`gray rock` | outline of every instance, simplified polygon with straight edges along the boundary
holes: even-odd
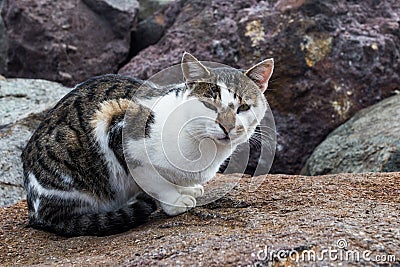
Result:
[[[25,198],[25,193],[23,187],[23,174],[22,163],[20,157],[22,150],[32,134],[34,129],[28,127],[23,125],[13,125],[13,127],[7,127],[0,130],[0,152],[2,156],[0,160],[0,206],[11,205],[20,200]]]
[[[400,95],[396,95],[382,101],[368,108],[364,109],[359,112],[347,122],[342,125],[332,132],[316,149],[306,163],[301,174],[310,175],[317,175],[338,173],[385,172],[393,172],[400,171]]]
[[[67,93],[71,90],[57,83],[41,80],[10,79],[5,81],[0,81],[0,154],[2,155],[0,159],[0,206],[10,205],[21,199],[25,198],[25,193],[23,187],[22,164],[20,155],[27,142],[39,123],[43,120],[45,111],[52,106]]]
[[[1,183],[0,186],[0,207],[6,206],[10,206],[16,203],[17,201],[22,200],[26,198],[26,193],[23,187],[21,186],[15,186]]]
[[[64,95],[72,89],[61,85],[61,84],[44,80],[34,79],[8,79],[6,80],[0,80],[0,114],[2,114],[0,118],[0,127],[9,124],[26,117],[33,112],[38,113],[45,110],[50,104],[59,100]]]

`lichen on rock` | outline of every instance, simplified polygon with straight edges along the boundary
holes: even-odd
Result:
[[[324,59],[331,51],[332,47],[333,37],[329,36],[306,35],[305,35],[303,39],[303,41],[300,45],[302,51],[305,51],[305,59],[307,66],[312,67],[320,61]]]
[[[253,20],[255,21],[251,21],[246,24],[246,29],[245,36],[248,36],[251,40],[251,46],[253,47],[257,47],[260,43],[260,42],[265,40],[265,31],[261,21],[259,20]]]

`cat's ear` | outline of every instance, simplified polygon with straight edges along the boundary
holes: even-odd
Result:
[[[206,78],[210,76],[210,71],[193,56],[189,53],[188,52],[184,52],[182,59],[181,65],[185,81],[193,81]]]
[[[259,63],[247,70],[244,74],[256,83],[259,87],[262,93],[266,90],[268,86],[268,82],[273,72],[274,66],[274,61],[271,57],[271,59],[267,59]]]

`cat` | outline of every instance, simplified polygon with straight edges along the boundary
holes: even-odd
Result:
[[[266,99],[263,95],[273,71],[274,64],[273,59],[264,60],[245,71],[222,67],[216,68],[207,67],[186,51],[181,62],[183,82],[166,87],[137,79],[111,74],[95,77],[79,84],[49,111],[32,136],[22,153],[24,173],[24,186],[27,192],[29,226],[35,228],[49,231],[66,237],[86,235],[104,236],[126,231],[145,222],[159,206],[168,215],[173,216],[183,213],[196,206],[196,198],[204,194],[203,184],[213,178],[221,164],[230,156],[237,146],[250,138],[267,109]],[[178,155],[175,147],[178,141],[184,156]],[[174,116],[171,111],[180,107]],[[160,138],[164,138],[163,145],[160,145]],[[192,118],[210,118],[196,120]],[[177,133],[181,135],[177,141]],[[201,160],[196,159],[201,154]]]

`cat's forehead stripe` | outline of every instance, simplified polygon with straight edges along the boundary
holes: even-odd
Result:
[[[188,86],[191,87],[191,91],[188,96],[203,97],[217,99],[221,99],[221,90],[220,85],[219,87],[217,83],[209,82],[196,82]]]
[[[250,79],[244,75],[241,71],[237,70],[223,69],[225,70],[220,70],[214,73],[215,75],[215,82],[219,84],[223,84],[228,91],[232,92],[234,100],[241,104],[246,103],[250,103],[254,106],[258,106],[258,101],[260,97],[260,92],[258,87],[253,83],[252,83]]]
[[[233,104],[236,102],[237,102],[234,97],[233,93],[231,91],[227,90],[228,88],[226,84],[222,82],[218,82],[218,84],[221,88],[221,104],[226,107],[236,106]]]

